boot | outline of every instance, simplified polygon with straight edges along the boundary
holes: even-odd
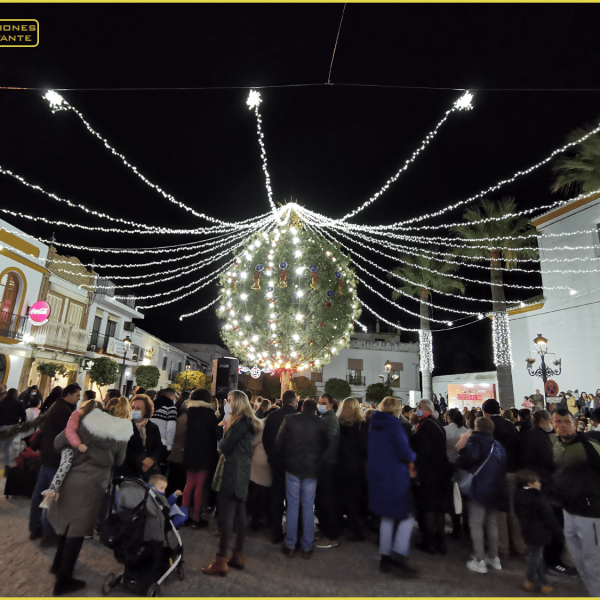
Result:
[[[244,568],[245,562],[243,554],[239,552],[234,551],[231,557],[228,559],[227,564],[231,567],[241,570]]]
[[[206,574],[213,575],[219,575],[223,577],[226,575],[228,569],[227,562],[227,557],[222,557],[216,556],[215,560],[207,567],[202,567],[202,571]]]
[[[391,556],[385,555],[381,555],[381,557],[379,567],[380,572],[384,573],[388,573],[392,571],[394,566],[392,560]]]
[[[393,559],[393,563],[396,568],[400,573],[406,577],[417,577],[419,572],[414,568],[409,565],[408,557],[399,554],[395,554]]]

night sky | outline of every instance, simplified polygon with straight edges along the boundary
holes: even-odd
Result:
[[[50,113],[42,89],[77,88],[60,93],[144,175],[186,204],[223,220],[242,220],[269,211],[253,114],[246,108],[247,86],[290,86],[263,88],[261,112],[275,201],[291,200],[335,219],[367,200],[403,164],[462,92],[452,88],[475,89],[473,111],[453,114],[433,142],[390,190],[354,220],[359,223],[380,224],[421,216],[471,196],[548,156],[577,127],[598,122],[600,93],[596,4],[419,4],[347,4],[331,76],[332,86],[326,84],[343,4],[227,5],[1,4],[0,18],[36,18],[40,23],[40,45],[36,48],[0,48],[0,86],[35,89],[0,91],[0,165],[59,196],[118,217],[154,225],[185,227],[204,225],[148,188],[103,147],[72,112]],[[169,342],[220,342],[218,321],[211,309],[182,323],[177,319],[216,298],[214,287],[170,305],[148,311],[140,326]],[[435,374],[493,369],[490,320],[434,335]],[[103,234],[35,223],[1,214],[2,218],[34,235],[92,247],[146,247],[192,242],[189,236]],[[93,226],[110,226],[77,210],[68,208],[0,174],[0,207]],[[553,176],[550,164],[488,196],[494,199],[514,195],[520,208],[542,206],[562,197],[550,193]],[[418,320],[396,311],[362,288],[358,295],[389,320],[418,328]],[[90,251],[62,251],[86,262],[120,262],[124,257]],[[163,292],[198,278],[198,271],[145,293]],[[465,295],[490,299],[490,286],[469,284]],[[480,304],[436,298],[433,302],[480,311]],[[459,222],[463,213],[461,208],[428,223]],[[505,282],[536,284],[540,278],[508,274]],[[538,292],[507,290],[507,298],[517,300],[535,296]],[[464,276],[488,280],[484,270],[463,269]],[[132,274],[130,269],[104,269],[101,275]],[[373,329],[376,319],[365,311],[361,320]],[[404,300],[403,305],[417,311],[418,303]],[[416,341],[416,334],[401,334],[404,341]],[[453,317],[437,310],[435,318]]]

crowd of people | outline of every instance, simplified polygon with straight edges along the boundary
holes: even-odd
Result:
[[[93,392],[72,384],[53,390],[43,403],[35,385],[19,396],[16,390],[0,390],[0,430],[45,414],[40,428],[28,442],[41,455],[41,465],[30,508],[29,538],[57,548],[51,571],[56,575],[55,596],[83,589],[85,582],[72,576],[84,539],[94,535],[110,478],[120,475],[142,479],[180,508],[178,523],[197,529],[209,527],[208,515],[215,514],[219,541],[214,560],[202,569],[205,574],[225,576],[229,568],[245,568],[244,542],[247,530],[266,529],[285,557],[310,559],[314,552],[338,547],[342,539],[360,543],[370,531],[379,531],[380,571],[408,577],[419,576],[409,557],[413,532],[418,528],[419,538],[413,546],[423,553],[446,555],[446,523],[451,525],[450,537],[472,544],[473,557],[465,566],[476,574],[502,570],[502,558],[514,553],[523,557],[525,590],[552,593],[545,572],[572,574],[571,560],[591,596],[600,596],[600,545],[600,408],[593,404],[573,413],[569,397],[546,410],[534,394],[530,406],[502,410],[497,400],[487,399],[479,410],[448,408],[445,401],[421,399],[415,407],[405,406],[395,397],[387,397],[377,406],[365,406],[353,397],[339,402],[326,393],[317,399],[300,399],[290,390],[276,401],[252,397],[251,391],[231,391],[226,399],[217,400],[205,389],[179,393],[169,388],[158,391],[138,388],[128,399],[117,390],[108,390],[101,402]],[[8,464],[12,459],[9,442],[4,442]]]

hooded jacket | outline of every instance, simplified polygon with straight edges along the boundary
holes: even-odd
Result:
[[[504,448],[490,434],[474,431],[464,448],[459,451],[459,457],[456,463],[457,467],[474,474],[490,454],[490,449],[494,446],[493,452],[479,473],[474,477],[471,489],[470,498],[488,508],[505,512],[509,511],[509,502],[508,489],[505,475],[506,471],[506,454]]]
[[[381,516],[400,519],[405,519],[412,510],[411,481],[408,464],[416,460],[416,455],[410,446],[408,438],[400,420],[390,413],[376,411],[371,415],[368,440],[368,461],[369,507],[374,513]]]
[[[64,398],[60,398],[55,402],[47,413],[42,427],[40,448],[41,462],[42,466],[54,469],[58,469],[60,462],[60,451],[55,450],[54,440],[66,427],[68,421],[76,405],[68,403]]]
[[[515,511],[518,518],[523,539],[529,546],[547,546],[555,539],[562,540],[565,536],[545,496],[538,489],[520,486],[516,487],[514,499]]]
[[[73,463],[63,482],[57,499],[49,508],[48,517],[57,534],[69,537],[80,537],[91,535],[99,516],[105,491],[110,481],[112,467],[120,465],[124,461],[128,442],[133,433],[133,426],[131,421],[114,417],[99,409],[95,409],[81,420],[78,430],[78,434],[82,441],[88,448],[84,454],[74,449]],[[55,438],[54,446],[57,454],[65,447],[70,447],[64,431]]]

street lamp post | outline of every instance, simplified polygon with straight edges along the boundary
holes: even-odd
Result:
[[[131,340],[127,335],[123,341],[123,347],[124,351],[123,358],[122,369],[120,381],[120,388],[123,392],[123,386],[125,373],[126,359],[126,355],[131,346]]]
[[[379,376],[383,381],[385,378],[384,385],[387,387],[391,387],[392,382],[396,380],[398,378],[397,374],[390,377],[390,373],[392,368],[392,364],[388,361],[387,360],[384,366],[386,373],[387,377],[383,375],[379,375]]]
[[[548,395],[546,389],[546,383],[549,377],[557,376],[561,374],[562,363],[561,359],[556,359],[551,363],[557,368],[553,369],[546,364],[545,357],[548,354],[547,347],[548,340],[541,335],[543,334],[538,334],[538,336],[533,340],[536,348],[536,352],[541,356],[541,365],[533,372],[532,367],[536,360],[536,358],[526,358],[527,368],[529,375],[541,377],[543,381],[544,393],[544,408],[547,408],[547,399]]]
[[[190,370],[190,366],[191,368],[189,361],[186,361],[185,366],[185,370],[186,372],[184,390],[182,391],[187,391],[187,387],[188,373]]]

